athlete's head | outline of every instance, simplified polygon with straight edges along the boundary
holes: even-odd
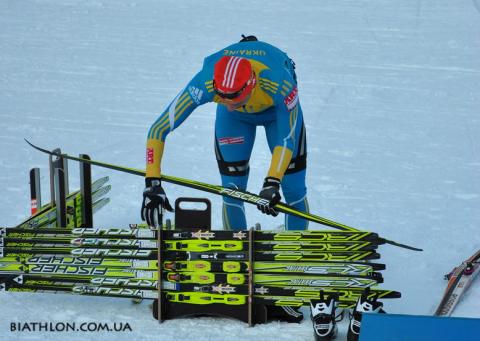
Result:
[[[214,65],[214,76],[213,83],[215,92],[220,98],[222,102],[228,105],[234,106],[237,104],[244,103],[251,93],[255,85],[255,76],[250,62],[244,58],[233,56],[224,56]]]

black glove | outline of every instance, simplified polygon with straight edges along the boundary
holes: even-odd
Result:
[[[147,220],[146,221],[149,226],[158,227],[161,223],[161,216],[163,212],[163,208],[169,211],[174,211],[170,204],[164,190],[161,185],[161,180],[158,178],[145,178],[146,187],[143,193],[143,199],[141,211],[141,217],[143,221]]]
[[[256,207],[264,213],[268,215],[277,216],[278,212],[273,207],[280,202],[281,196],[279,192],[280,184],[280,180],[276,178],[272,177],[266,177],[264,181],[263,187],[259,194],[259,196],[269,201],[269,203],[267,204],[258,203]]]

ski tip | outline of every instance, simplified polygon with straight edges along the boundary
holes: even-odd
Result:
[[[35,145],[31,142],[25,138],[24,137],[25,142],[33,148],[42,152],[47,153],[53,155],[57,154],[56,153],[49,151],[45,149],[39,147]]]
[[[63,155],[60,150],[56,150],[52,151],[42,148],[36,145],[35,145],[25,138],[24,137],[25,142],[31,146],[33,148],[43,153],[50,154],[48,155],[59,157],[64,157],[67,155]]]
[[[27,139],[25,137],[24,140],[27,144],[36,149],[41,150],[41,148],[35,145]]]
[[[28,144],[33,147],[35,147],[30,141],[25,138],[24,137],[24,141]]]
[[[382,242],[388,244],[403,248],[414,251],[418,251],[419,252],[423,251],[423,249],[415,247],[400,243],[390,240],[382,238],[381,237]]]

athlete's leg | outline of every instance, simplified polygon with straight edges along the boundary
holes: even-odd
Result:
[[[309,211],[307,199],[306,195],[307,191],[305,182],[306,174],[306,157],[307,153],[306,142],[306,133],[301,108],[299,104],[299,111],[295,128],[295,147],[293,153],[292,160],[282,180],[281,185],[283,194],[287,203],[296,209],[305,212]],[[292,215],[285,215],[285,226],[287,230],[305,230],[308,226],[308,221],[304,219],[296,217]],[[274,121],[265,125],[268,143],[272,153],[274,148],[279,142],[276,127],[276,122]]]
[[[218,105],[215,126],[215,150],[223,187],[245,190],[247,186],[249,170],[249,161],[255,137],[256,130],[256,126],[238,118],[240,114],[237,112],[228,112],[224,106]],[[223,225],[224,229],[237,230],[247,229],[244,205],[242,201],[230,198],[223,197]]]

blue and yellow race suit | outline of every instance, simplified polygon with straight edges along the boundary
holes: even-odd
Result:
[[[306,135],[302,112],[298,96],[297,84],[293,61],[283,52],[272,45],[259,41],[250,41],[233,44],[205,58],[202,68],[175,98],[149,129],[147,143],[147,177],[161,177],[161,162],[165,140],[168,134],[181,125],[184,120],[200,105],[211,102],[218,102],[215,126],[215,150],[223,186],[246,190],[249,171],[249,161],[255,138],[257,126],[264,126],[272,156],[267,176],[280,179],[283,194],[287,203],[299,210],[308,212],[305,181],[306,167]],[[230,113],[215,93],[213,87],[213,72],[215,63],[224,55],[248,58],[256,75],[256,84],[248,101],[244,106]],[[243,201],[224,197],[223,214],[223,224],[225,229],[239,230],[247,228]],[[307,221],[287,214],[285,218],[286,230],[302,230],[307,228]]]

